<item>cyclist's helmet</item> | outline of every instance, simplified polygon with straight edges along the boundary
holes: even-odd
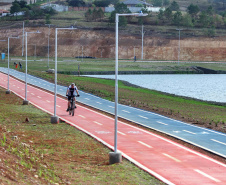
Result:
[[[75,86],[75,83],[70,84],[73,86]]]

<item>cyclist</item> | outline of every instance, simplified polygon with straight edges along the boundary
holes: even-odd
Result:
[[[80,96],[77,88],[73,82],[68,88],[66,94],[67,97],[68,95],[68,107],[66,111],[68,112],[70,108],[70,101],[72,97],[73,95],[74,97],[73,97],[75,102],[76,102],[75,98],[75,90],[77,94],[77,96]],[[76,106],[75,107],[76,109]]]

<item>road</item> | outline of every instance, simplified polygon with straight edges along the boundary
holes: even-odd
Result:
[[[118,151],[122,152],[123,156],[141,168],[145,170],[167,184],[184,184],[188,185],[201,184],[226,184],[226,178],[225,174],[226,170],[226,165],[209,157],[194,151],[179,144],[153,133],[119,121],[118,124]],[[67,104],[67,100],[57,97],[57,115],[64,121],[88,134],[112,149],[114,145],[114,119],[82,106],[78,106],[74,117],[68,115],[65,111]],[[46,112],[53,115],[54,98],[52,94],[35,87],[28,85],[28,99],[32,104]],[[10,90],[23,99],[25,94],[25,84],[13,78],[10,78]],[[0,86],[6,88],[7,86],[7,76],[0,72]]]
[[[223,157],[226,158],[226,134],[208,129],[200,127],[166,117],[161,115],[124,105],[119,104],[118,111],[119,118],[120,117],[138,124],[158,131],[179,139],[199,147]],[[81,97],[76,99],[80,102],[87,105],[114,115],[114,102],[109,101],[98,97],[91,94],[80,91]],[[54,92],[54,85],[51,83],[36,77],[28,75],[28,83],[32,84],[52,92]],[[10,74],[24,81],[25,77],[24,73],[11,69],[10,70]],[[57,93],[65,97],[66,87],[58,85],[57,89]],[[7,73],[9,69],[0,67],[0,71]]]

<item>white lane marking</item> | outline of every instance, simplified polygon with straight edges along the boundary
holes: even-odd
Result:
[[[145,119],[147,119],[149,118],[139,115],[138,116]]]
[[[149,148],[153,148],[153,147],[141,141],[138,141],[139,143]]]
[[[40,98],[42,97],[38,96],[36,97]]]
[[[36,94],[32,93],[30,94],[34,95]]]
[[[15,86],[14,83],[13,86]]]
[[[61,107],[62,106],[56,105],[57,107]]]
[[[19,89],[21,87],[16,87]]]
[[[122,135],[127,135],[119,131],[117,131],[118,133]]]
[[[226,143],[224,143],[214,139],[211,139],[211,140],[221,144],[226,145]]]
[[[49,103],[51,102],[49,100],[45,100]]]
[[[156,122],[164,125],[168,125],[168,124],[158,121]]]
[[[180,160],[174,157],[172,157],[172,156],[165,153],[162,153],[163,155],[177,162],[182,162]]]
[[[193,170],[204,176],[216,182],[221,182],[221,181],[203,172],[197,169],[195,169]]]
[[[96,121],[92,121],[95,123],[99,125],[104,125]]]
[[[114,108],[116,107],[110,106],[107,107]]]
[[[85,98],[87,100],[91,100],[89,98]]]
[[[23,87],[22,90],[24,90]]]
[[[85,116],[79,115],[77,115],[83,118],[85,118]]]
[[[121,111],[128,113],[132,113],[131,112],[124,110]]]
[[[186,130],[182,130],[185,132],[196,135],[197,134]]]
[[[101,104],[103,103],[97,102],[95,103]]]

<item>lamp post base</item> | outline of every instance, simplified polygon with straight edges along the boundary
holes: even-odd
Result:
[[[121,163],[122,161],[122,154],[118,152],[110,152],[109,155],[109,164]]]
[[[59,117],[57,116],[52,116],[51,119],[51,123],[54,124],[58,124],[59,122]]]
[[[27,100],[23,100],[23,105],[28,105],[29,103],[29,101]]]
[[[7,89],[6,94],[10,94],[10,90],[8,90]]]

